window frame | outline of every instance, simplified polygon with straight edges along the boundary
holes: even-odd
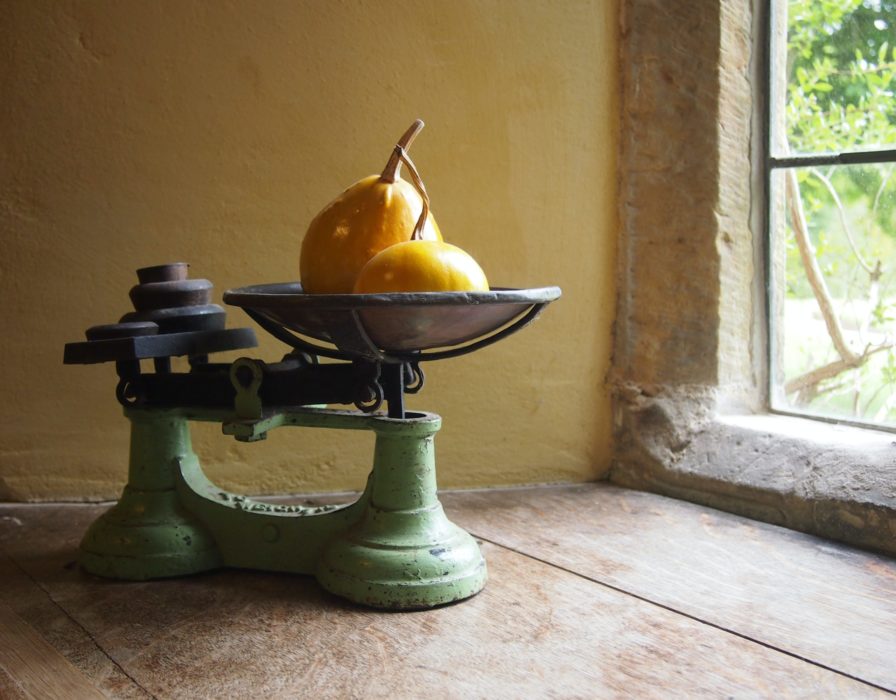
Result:
[[[892,433],[896,433],[896,425],[890,426],[870,422],[775,405],[775,363],[776,345],[774,323],[777,291],[774,277],[772,204],[773,192],[772,179],[775,172],[793,168],[838,165],[857,165],[896,162],[896,148],[875,148],[837,152],[821,152],[781,156],[775,154],[775,138],[773,123],[774,102],[773,87],[779,78],[774,75],[775,66],[782,58],[786,61],[787,38],[785,26],[784,46],[777,46],[774,31],[774,15],[787,0],[767,0],[756,8],[762,12],[755,25],[762,38],[759,44],[762,52],[760,57],[762,122],[764,152],[759,160],[763,172],[762,195],[762,206],[766,252],[764,271],[767,287],[767,299],[766,316],[768,324],[767,335],[767,410],[773,414],[804,418],[829,424],[844,425]]]
[[[609,379],[614,405],[614,459],[608,478],[618,485],[656,492],[829,538],[896,555],[896,444],[891,433],[769,412],[768,335],[766,331],[769,311],[766,170],[767,110],[762,97],[769,0],[717,0],[695,13],[690,0],[621,0],[618,284],[613,364]]]

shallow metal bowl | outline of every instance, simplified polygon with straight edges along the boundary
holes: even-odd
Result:
[[[485,346],[518,330],[533,320],[545,305],[562,295],[559,287],[524,289],[495,288],[487,292],[445,292],[366,294],[304,294],[299,283],[278,283],[245,287],[224,292],[224,302],[241,307],[266,330],[296,348],[324,356],[345,359],[362,358],[383,361],[430,360],[459,355]],[[336,351],[307,343],[292,333],[335,345]],[[420,353],[435,348],[444,348],[441,352]]]

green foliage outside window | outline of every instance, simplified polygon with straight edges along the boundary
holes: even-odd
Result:
[[[782,361],[780,383],[786,407],[896,426],[896,165],[889,156],[879,162],[859,165],[804,165],[772,174],[772,201],[777,196],[786,201],[786,284],[783,319],[777,319]],[[781,115],[788,151],[773,157],[896,149],[896,0],[790,0],[787,4],[786,104]]]

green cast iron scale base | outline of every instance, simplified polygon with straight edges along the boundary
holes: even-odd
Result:
[[[81,565],[92,574],[122,579],[143,580],[196,573],[225,566],[316,575],[323,588],[358,603],[387,608],[423,608],[459,600],[479,592],[486,580],[486,564],[474,539],[447,519],[437,498],[433,438],[440,426],[440,418],[432,414],[409,414],[403,419],[315,409],[280,411],[257,420],[223,421],[224,431],[244,439],[257,439],[274,424],[323,428],[374,430],[376,437],[374,464],[364,494],[352,505],[315,507],[273,505],[222,491],[206,478],[191,447],[188,420],[222,421],[221,411],[194,411],[130,408],[125,410],[132,427],[129,481],[118,503],[91,526],[82,543]]]
[[[137,309],[121,323],[89,328],[87,341],[66,345],[65,363],[115,362],[120,381],[116,393],[132,426],[128,481],[118,502],[88,528],[81,545],[81,566],[92,574],[123,580],[145,580],[200,573],[225,566],[313,575],[326,590],[360,604],[389,609],[428,608],[471,597],[486,585],[486,564],[475,540],[447,518],[438,499],[433,441],[442,421],[436,414],[404,411],[403,395],[423,386],[419,362],[464,354],[502,338],[532,321],[546,303],[559,296],[559,288],[468,293],[305,296],[297,284],[265,285],[226,292],[225,302],[242,307],[263,328],[292,347],[293,352],[274,364],[244,357],[232,363],[211,364],[208,353],[255,346],[255,335],[250,329],[223,330],[223,311],[192,301],[198,281],[186,280],[184,263],[138,270],[141,284],[130,293]],[[271,430],[287,427],[373,431],[376,437],[373,464],[365,490],[354,504],[317,506],[272,504],[222,490],[206,478],[191,444],[189,421],[220,422],[224,433],[246,443],[264,439]],[[189,357],[190,372],[171,372],[171,356]],[[333,410],[317,406],[335,403],[354,404],[361,410]],[[141,372],[140,360],[152,359],[155,372]],[[343,361],[318,365],[317,357]],[[334,346],[308,342],[302,335]]]

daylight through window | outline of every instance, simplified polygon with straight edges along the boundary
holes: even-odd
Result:
[[[896,97],[896,0],[773,0],[769,25],[771,36],[769,96],[770,155],[768,162],[770,237],[771,406],[776,410],[896,428]]]

